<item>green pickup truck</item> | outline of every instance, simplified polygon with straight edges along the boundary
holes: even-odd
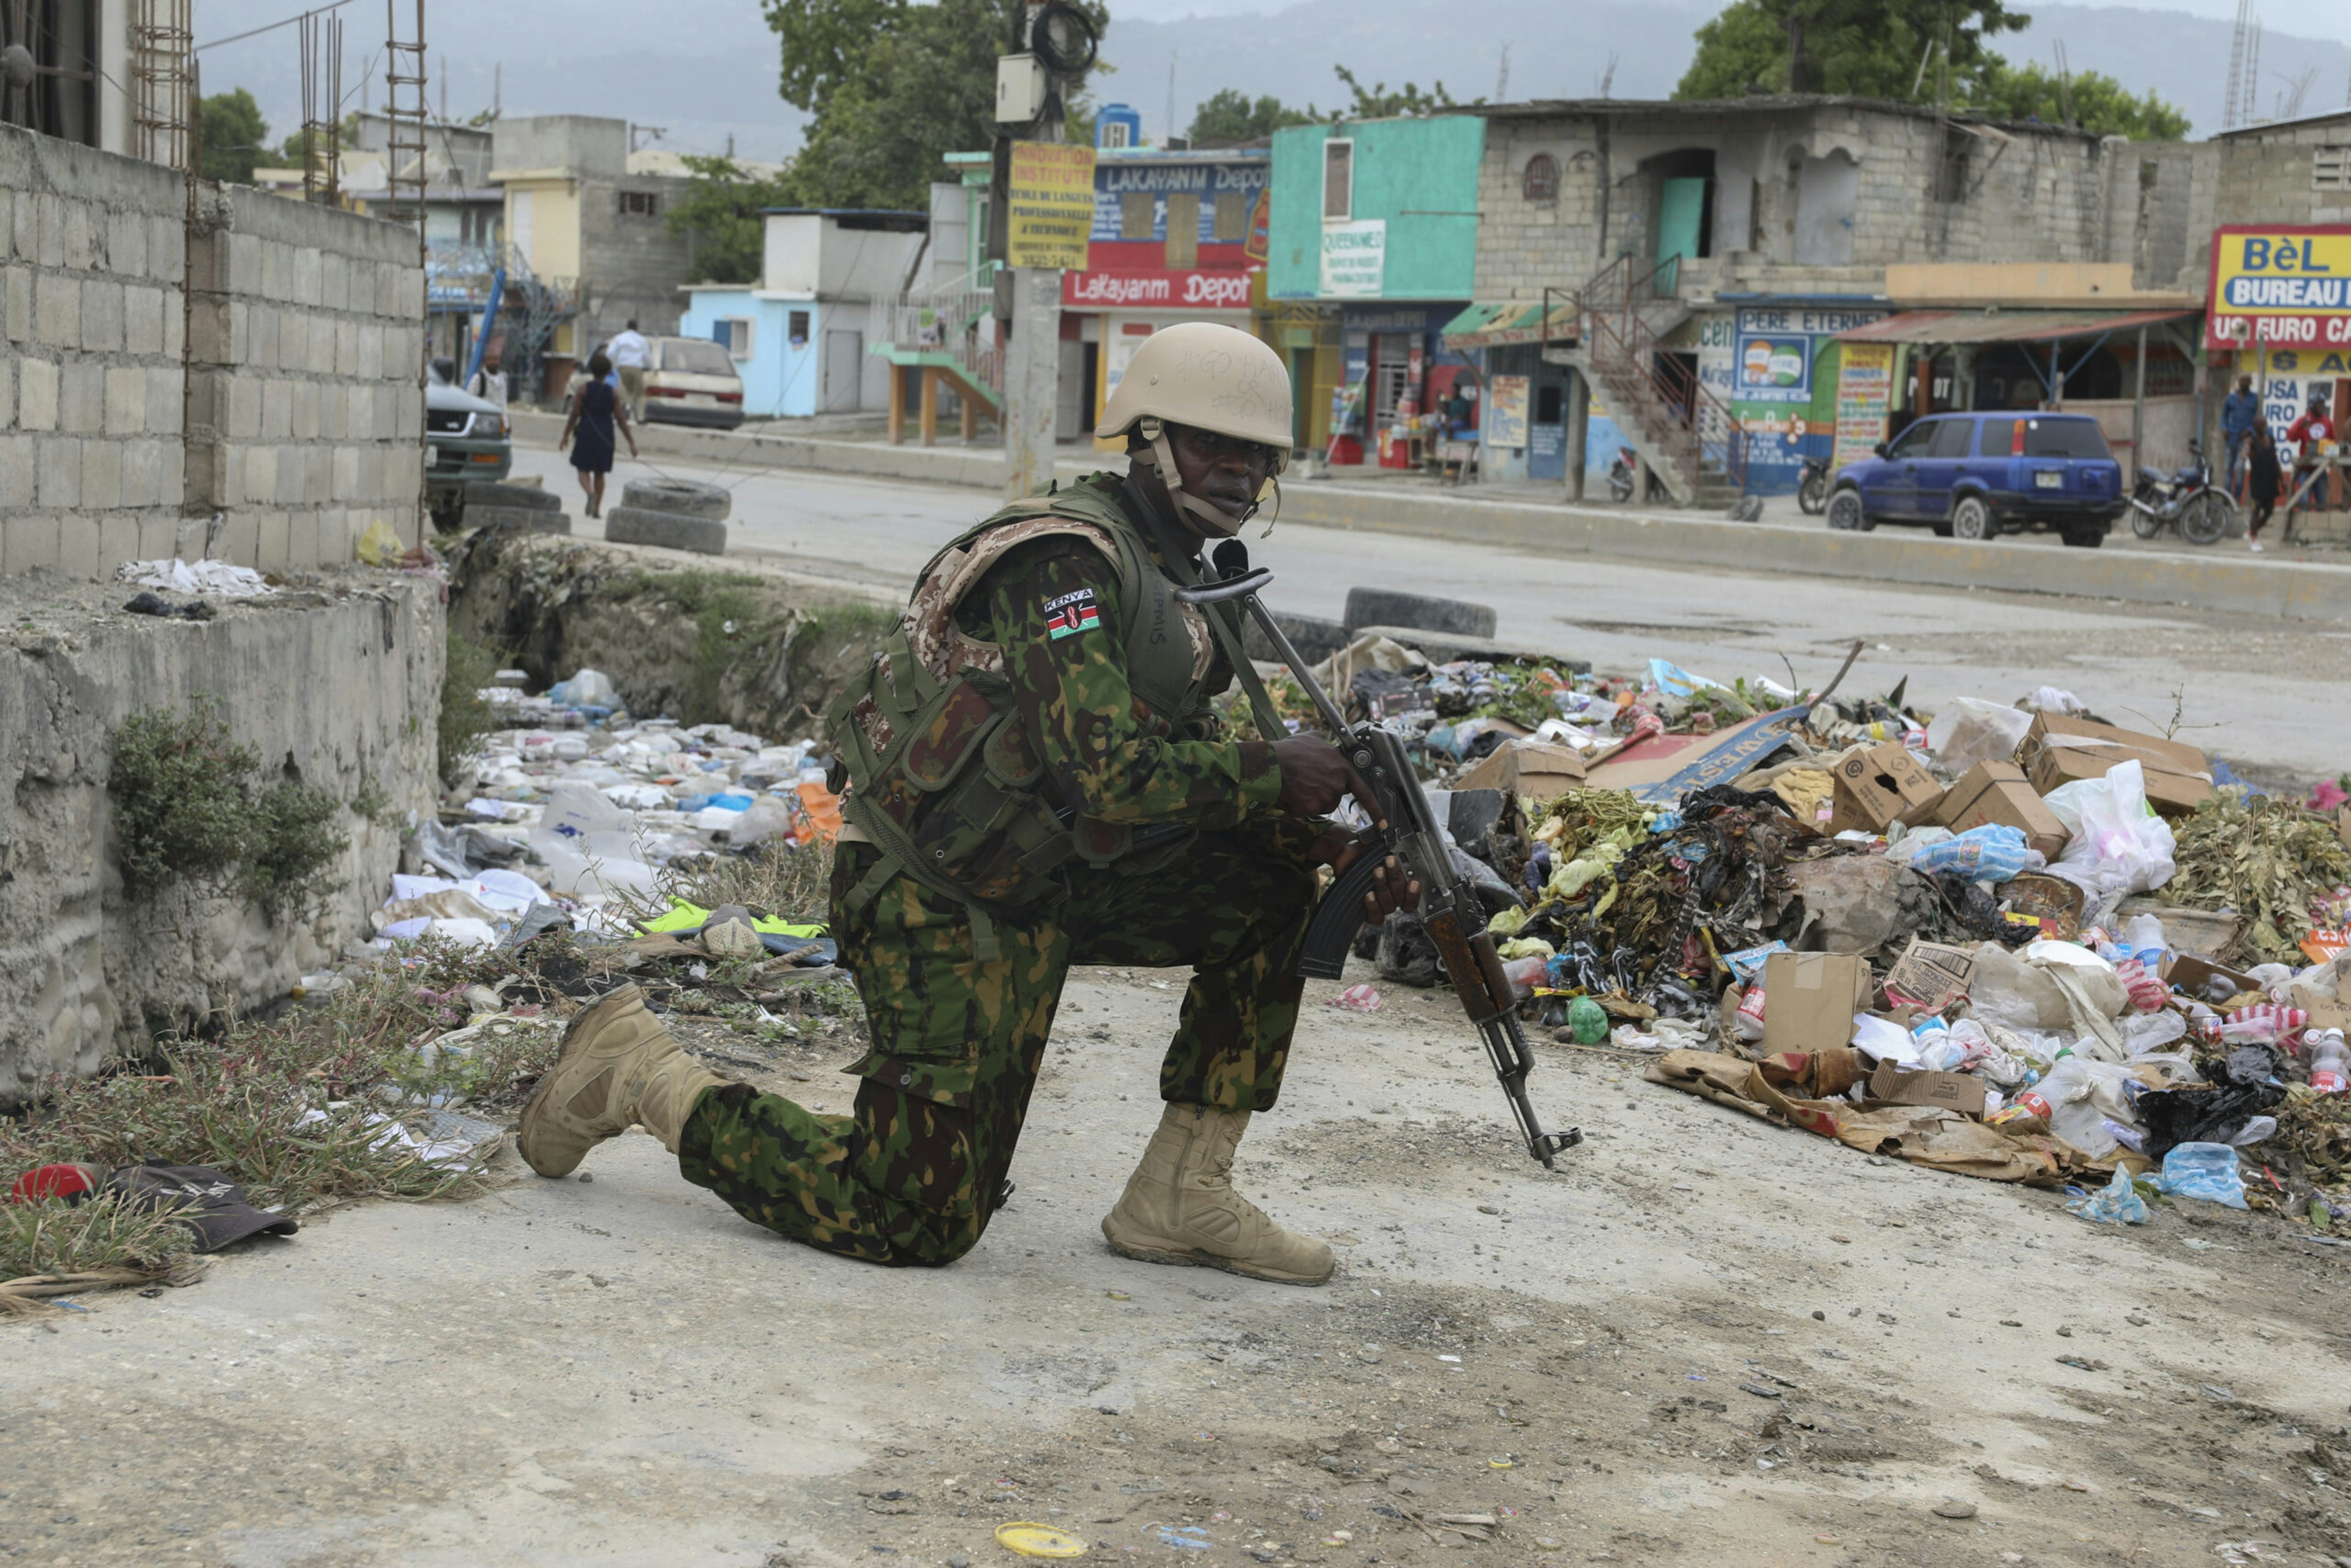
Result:
[[[435,527],[444,531],[458,527],[468,483],[504,481],[510,472],[512,458],[509,423],[496,404],[470,394],[447,382],[436,371],[426,382],[426,504]]]

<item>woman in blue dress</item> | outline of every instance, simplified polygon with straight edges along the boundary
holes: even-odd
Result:
[[[639,455],[626,412],[611,382],[612,369],[608,356],[601,350],[592,354],[588,365],[589,379],[575,399],[559,444],[559,451],[571,445],[571,459],[587,498],[586,517],[599,517],[607,478],[615,458],[615,428],[627,442],[632,459]]]

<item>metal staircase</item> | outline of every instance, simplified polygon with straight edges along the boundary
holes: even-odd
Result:
[[[1727,404],[1701,383],[1693,368],[1664,347],[1664,339],[1691,316],[1691,308],[1676,295],[1679,257],[1655,264],[1622,256],[1573,291],[1545,290],[1544,321],[1572,328],[1572,339],[1547,334],[1544,359],[1573,367],[1595,390],[1620,434],[1679,505],[1702,507],[1729,506],[1745,493],[1747,435]]]

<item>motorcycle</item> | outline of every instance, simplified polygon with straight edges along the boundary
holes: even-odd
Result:
[[[2131,526],[2136,538],[2147,541],[2158,537],[2166,526],[2175,527],[2183,539],[2199,546],[2211,546],[2228,534],[2235,518],[2235,504],[2223,490],[2212,485],[2199,443],[2190,443],[2191,461],[2164,478],[2143,469],[2137,471],[2128,503],[2132,510]]]
[[[1819,516],[1826,510],[1829,486],[1829,467],[1825,458],[1807,457],[1802,460],[1797,498],[1801,511],[1805,515]]]
[[[1631,446],[1620,446],[1607,471],[1606,478],[1612,499],[1619,503],[1629,501],[1634,496],[1637,457]],[[1654,503],[1669,498],[1669,495],[1662,480],[1653,471],[1648,476],[1648,500]]]

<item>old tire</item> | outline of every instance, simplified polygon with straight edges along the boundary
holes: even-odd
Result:
[[[631,479],[622,488],[622,507],[724,522],[731,513],[731,492],[718,486],[665,478]]]
[[[1347,629],[1339,622],[1326,619],[1276,612],[1273,617],[1301,659],[1311,664],[1319,664],[1345,647],[1350,639]],[[1281,663],[1279,653],[1252,617],[1243,622],[1243,651],[1253,660],[1265,663]]]
[[[712,555],[724,555],[726,545],[726,527],[723,521],[628,506],[614,507],[605,514],[605,538],[611,542],[654,546]]]
[[[1826,507],[1827,523],[1831,529],[1842,531],[1865,531],[1869,526],[1862,498],[1857,489],[1849,486],[1836,491],[1829,497]]]
[[[1490,606],[1397,591],[1357,587],[1349,590],[1344,607],[1344,627],[1350,632],[1367,625],[1393,626],[1481,638],[1493,638],[1497,625],[1497,612]]]
[[[562,508],[561,497],[540,487],[501,482],[484,482],[466,483],[464,491],[465,504],[469,512],[477,507],[542,510],[559,512]]]
[[[1997,526],[1987,503],[1979,496],[1964,496],[1957,501],[1952,511],[1949,528],[1951,536],[1961,540],[1982,541],[1997,537]]]
[[[486,506],[476,503],[468,505],[464,513],[463,526],[467,528],[486,528],[569,535],[571,531],[571,518],[559,509],[515,507],[503,506]]]

